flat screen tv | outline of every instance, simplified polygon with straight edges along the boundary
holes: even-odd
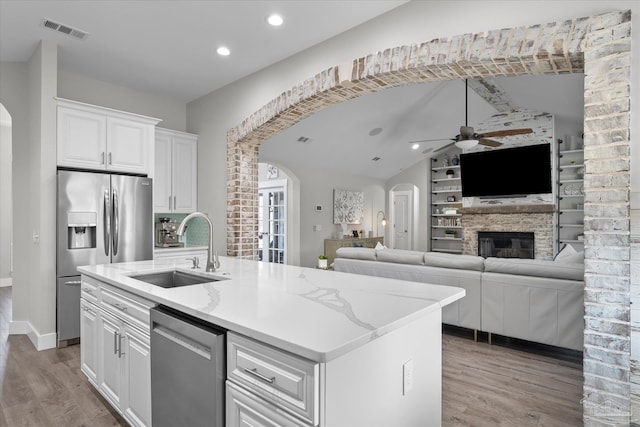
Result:
[[[551,172],[551,157],[550,144],[538,144],[527,146],[460,154],[461,191],[463,197],[521,197],[531,194],[552,193]]]

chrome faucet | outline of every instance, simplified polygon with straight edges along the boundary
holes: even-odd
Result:
[[[213,250],[213,226],[212,222],[206,214],[199,212],[193,212],[185,217],[180,224],[178,228],[177,233],[181,237],[183,235],[186,228],[186,223],[190,221],[191,219],[199,217],[204,219],[208,225],[208,244],[207,257],[206,272],[215,272],[220,266],[219,258],[217,252]]]

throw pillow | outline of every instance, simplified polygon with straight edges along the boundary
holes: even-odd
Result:
[[[376,250],[387,249],[387,247],[383,245],[379,242],[378,241],[375,247]]]
[[[569,244],[565,244],[564,246],[558,253],[554,258],[554,261],[564,261],[563,258],[571,257],[571,256],[576,254],[577,252],[573,246]]]

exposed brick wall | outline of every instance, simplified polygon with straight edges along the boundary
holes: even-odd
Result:
[[[631,34],[630,11],[622,11],[589,17],[518,28],[497,30],[438,39],[418,44],[391,48],[326,70],[283,93],[228,132],[228,168],[227,253],[232,256],[253,257],[257,246],[257,146],[263,141],[316,112],[335,104],[378,90],[408,83],[479,77],[585,72],[585,278],[584,421],[586,426],[630,424],[630,353],[630,226],[629,191],[630,54]]]

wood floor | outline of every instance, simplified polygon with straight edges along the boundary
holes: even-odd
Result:
[[[443,337],[443,426],[563,426],[581,426],[582,365],[580,361],[543,355],[473,340],[447,333]],[[76,346],[37,352],[26,336],[8,336],[8,324],[11,317],[11,288],[0,288],[0,427],[29,426],[39,427],[102,426],[122,426],[127,425],[91,386],[80,371],[80,346]]]

